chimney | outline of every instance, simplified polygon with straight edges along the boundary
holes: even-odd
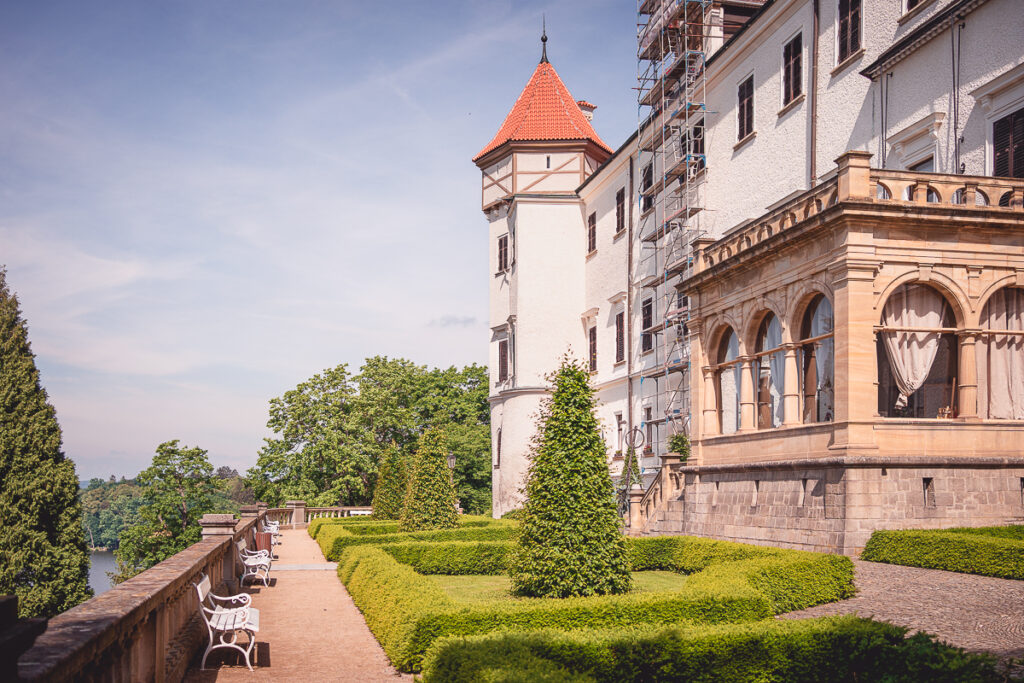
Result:
[[[584,116],[588,121],[593,121],[593,114],[597,107],[593,104],[585,100],[578,100],[577,104]]]

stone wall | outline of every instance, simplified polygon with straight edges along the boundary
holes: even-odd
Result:
[[[1024,458],[957,459],[951,458],[830,458],[719,466],[673,466],[673,473],[680,475],[681,488],[672,494],[648,528],[648,532],[695,535],[749,543],[855,555],[861,550],[874,529],[927,528],[994,525],[1024,522]]]

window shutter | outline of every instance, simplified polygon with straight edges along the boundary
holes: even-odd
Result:
[[[621,362],[625,360],[625,341],[624,318],[624,312],[619,312],[616,316],[616,362]]]
[[[592,372],[597,370],[597,329],[595,325],[589,329],[589,368]]]
[[[1012,116],[1010,156],[1011,156],[1012,175],[1016,178],[1024,178],[1024,109],[1015,112]]]
[[[993,156],[994,160],[993,175],[1003,177],[1011,176],[1010,170],[1012,133],[1014,114],[1011,115],[998,120],[994,123],[993,134]],[[1024,121],[1024,117],[1020,118]]]
[[[499,342],[498,349],[498,361],[499,365],[498,378],[501,383],[508,379],[508,343],[505,339]]]

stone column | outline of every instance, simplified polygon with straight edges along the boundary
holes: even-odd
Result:
[[[641,488],[634,486],[629,490],[629,505],[630,527],[633,529],[639,529],[643,524],[641,505],[640,504],[644,496],[644,492]]]
[[[234,537],[236,521],[232,514],[205,514],[200,520],[201,531],[203,540],[210,538],[216,539],[227,538],[229,545],[223,560],[221,580],[234,587],[236,579],[241,575],[241,570],[238,564],[238,553],[234,543]],[[210,577],[213,587],[217,584],[216,577]]]
[[[877,394],[876,339],[873,327],[878,321],[878,312],[874,310],[874,279],[878,264],[873,260],[847,258],[847,262],[833,270],[835,298],[833,303],[834,317],[834,439],[829,448],[836,455],[871,455],[878,454],[874,426],[877,414]],[[846,238],[850,248],[859,250],[873,240],[872,228],[868,225],[848,225]]]
[[[718,416],[718,410],[715,387],[715,371],[709,367],[702,368],[704,377],[703,416],[703,436],[712,436],[720,433],[720,428]]]
[[[286,507],[291,511],[291,528],[300,528],[305,526],[306,505],[305,501],[286,501]]]
[[[802,423],[802,416],[800,410],[800,393],[798,363],[798,356],[799,344],[792,343],[784,345],[785,353],[783,400],[783,411],[784,415],[783,426],[790,426]]]
[[[742,359],[741,370],[741,399],[740,404],[741,418],[739,431],[750,431],[756,429],[755,414],[755,397],[753,377],[753,361],[749,357]]]
[[[958,407],[958,417],[970,420],[978,419],[978,396],[977,381],[976,342],[980,330],[966,330],[958,334],[959,338]]]

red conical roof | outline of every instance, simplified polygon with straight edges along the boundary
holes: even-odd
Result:
[[[590,140],[608,152],[613,152],[599,137],[550,63],[543,60],[538,66],[496,135],[472,160],[476,161],[503,144],[510,141]]]

